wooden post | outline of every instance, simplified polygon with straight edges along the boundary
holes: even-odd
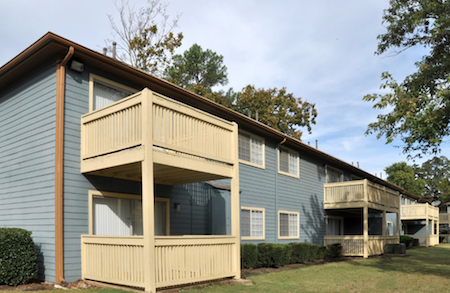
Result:
[[[154,221],[154,185],[153,162],[153,135],[152,94],[149,89],[144,89],[142,92],[142,141],[144,149],[144,159],[141,163],[142,173],[142,197],[144,250],[144,280],[145,292],[156,293],[155,250]]]
[[[364,194],[363,213],[363,229],[364,249],[364,253],[363,257],[368,259],[368,191],[369,193],[368,187],[368,183],[367,179],[364,179]]]
[[[430,246],[430,242],[429,227],[429,215],[428,211],[429,211],[427,202],[425,205],[426,217],[425,215],[426,223],[426,247],[428,247]]]
[[[235,239],[235,249],[233,254],[233,263],[234,265],[233,270],[235,274],[234,279],[241,279],[240,265],[241,267],[240,260],[240,205],[239,174],[239,170],[238,147],[238,125],[233,121],[233,135],[232,144],[233,148],[232,154],[234,163],[233,166],[233,176],[231,179],[231,213],[232,217],[231,222],[231,232]]]

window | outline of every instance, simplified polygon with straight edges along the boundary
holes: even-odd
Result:
[[[344,180],[343,171],[327,165],[326,168],[326,183],[343,182]]]
[[[239,134],[239,159],[245,163],[249,163],[256,166],[264,168],[264,139],[248,133],[240,131]]]
[[[241,207],[241,237],[243,240],[250,239],[265,239],[265,209],[263,208]]]
[[[143,222],[142,203],[141,196],[97,191],[90,191],[89,206],[90,204],[89,225],[90,235],[117,236],[122,236],[143,235]],[[156,198],[154,207],[155,227],[155,235],[170,235],[170,215],[169,210],[170,204],[170,200],[165,198]]]
[[[393,236],[394,234],[394,226],[392,221],[387,221],[386,224],[386,236]]]
[[[281,211],[278,212],[279,230],[279,239],[298,239],[299,237],[299,213],[297,212]]]
[[[280,146],[279,151],[279,172],[290,176],[299,177],[299,154],[296,152],[286,148]]]
[[[91,74],[90,79],[90,111],[93,111],[109,105],[122,99],[136,92],[136,90],[104,78]]]

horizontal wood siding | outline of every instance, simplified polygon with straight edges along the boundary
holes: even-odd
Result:
[[[49,281],[55,281],[55,269],[54,258],[55,254],[54,213],[54,187],[55,107],[56,83],[56,63],[49,63],[38,71],[30,73],[15,84],[10,86],[10,90],[0,93],[0,227],[17,227],[32,231],[32,236],[36,246],[39,265],[39,278]]]

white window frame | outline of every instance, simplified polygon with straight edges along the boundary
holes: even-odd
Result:
[[[293,150],[289,148],[280,146],[277,150],[278,154],[278,163],[277,161],[278,167],[278,173],[288,176],[296,178],[300,178],[300,159],[299,152]],[[288,152],[289,154],[289,161],[291,155],[295,156],[296,162],[296,174],[291,173],[290,170],[287,172],[280,170],[281,162],[281,149]]]
[[[93,110],[94,104],[94,82],[98,82],[108,86],[122,90],[129,91],[129,92],[134,93],[138,92],[138,90],[134,88],[126,86],[122,84],[108,79],[95,74],[91,73],[89,77],[89,112],[95,111]]]
[[[94,221],[93,216],[93,201],[94,197],[111,197],[115,198],[128,199],[140,200],[143,198],[139,195],[127,194],[120,193],[108,192],[96,190],[89,190],[88,194],[89,198],[88,197],[89,215],[89,235],[93,235],[93,225]],[[155,197],[155,201],[166,202],[166,231],[168,237],[170,234],[170,199],[168,198]]]
[[[241,133],[250,136],[250,139],[254,138],[262,141],[262,151],[261,149],[262,157],[262,165],[255,163],[239,158],[239,162],[245,164],[259,168],[264,169],[265,169],[265,140],[264,138],[253,134],[244,130],[239,130],[239,136]],[[250,142],[250,156],[252,156],[252,152],[251,141]],[[238,144],[239,142],[239,137],[238,139]]]
[[[338,182],[344,182],[344,174],[343,170],[333,167],[329,165],[326,165],[325,175],[326,181],[326,183],[336,183],[334,182],[328,182],[328,169],[332,169],[332,170],[337,172],[342,174],[340,176],[341,180],[341,181]]]
[[[278,239],[299,239],[300,237],[300,214],[299,212],[280,210],[278,210]],[[281,226],[280,217],[281,214],[296,215],[297,217],[296,230],[297,228],[297,235],[295,236],[281,236],[280,234],[281,230]],[[289,227],[289,223],[288,221],[288,225]]]
[[[241,240],[264,240],[265,238],[265,208],[261,208],[251,207],[241,206],[241,212],[242,210],[246,210],[250,211],[250,216],[251,214],[251,212],[254,211],[262,212],[262,221],[263,225],[262,229],[263,235],[261,236],[241,236]],[[252,230],[251,215],[250,218],[250,234],[252,234]]]

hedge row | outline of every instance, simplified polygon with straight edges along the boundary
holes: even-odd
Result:
[[[407,246],[405,247],[417,246],[421,245],[420,244],[418,239],[408,236],[401,235],[400,238],[400,243],[403,243]]]
[[[247,269],[263,267],[272,267],[276,268],[291,264],[309,262],[320,259],[329,258],[336,258],[341,256],[342,245],[338,244],[330,245],[327,247],[319,245],[304,243],[276,244],[261,243],[257,245],[253,244],[241,244],[241,262],[242,268]]]
[[[31,237],[31,232],[22,229],[14,228],[0,228],[0,284],[4,284],[14,286],[26,283],[37,278],[38,271],[37,258],[35,251],[34,243]]]

